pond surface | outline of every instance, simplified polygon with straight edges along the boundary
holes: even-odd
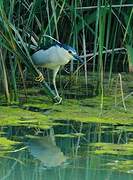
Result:
[[[0,140],[0,180],[16,180],[14,179],[23,180],[117,180],[129,180],[133,179],[133,142],[132,127],[128,125],[123,126],[121,125],[115,125],[95,123],[86,123],[70,121],[62,121],[57,125],[53,126],[53,127],[46,130],[38,128],[25,126],[7,126],[1,127]]]

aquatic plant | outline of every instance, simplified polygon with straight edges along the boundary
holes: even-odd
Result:
[[[76,48],[81,56],[84,60],[84,64],[80,66],[76,65],[72,61],[68,68],[70,73],[69,80],[72,81],[79,82],[81,77],[81,72],[83,75],[83,80],[86,88],[85,95],[88,96],[89,94],[88,90],[89,84],[88,78],[90,69],[93,73],[91,81],[93,85],[93,94],[100,95],[101,97],[101,113],[103,110],[104,103],[103,98],[106,93],[106,87],[104,84],[106,73],[104,72],[109,72],[108,80],[109,88],[111,89],[113,76],[112,72],[132,71],[133,60],[132,47],[132,40],[133,34],[132,29],[133,10],[132,5],[127,0],[125,5],[124,2],[126,1],[120,0],[115,1],[115,3],[106,1],[83,1],[79,0],[69,1],[64,0],[58,1],[53,0],[51,1],[36,0],[32,1],[31,0],[21,1],[1,0],[0,5],[0,32],[1,36],[0,43],[1,50],[0,51],[0,67],[1,71],[0,76],[1,86],[0,91],[6,95],[6,100],[8,104],[12,101],[19,101],[19,88],[23,86],[26,94],[26,86],[27,82],[24,78],[23,70],[25,65],[30,69],[32,74],[38,76],[39,71],[34,66],[31,60],[30,55],[31,51],[42,44],[46,45],[48,41],[52,42],[52,39],[48,39],[45,35],[49,35],[66,44],[70,44]],[[70,86],[62,85],[64,79],[59,78],[59,83],[62,93],[64,92],[64,86],[68,88]],[[32,78],[27,79],[31,82]],[[32,76],[30,73],[28,77]]]

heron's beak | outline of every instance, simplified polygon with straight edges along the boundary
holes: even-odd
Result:
[[[82,64],[83,62],[83,61],[76,53],[74,56],[73,54],[74,60],[79,60]]]

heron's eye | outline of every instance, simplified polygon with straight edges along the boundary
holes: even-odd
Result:
[[[69,50],[68,53],[72,54],[72,51]]]

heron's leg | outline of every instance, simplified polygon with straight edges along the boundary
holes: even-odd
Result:
[[[56,97],[60,97],[56,86],[56,76],[59,70],[59,67],[58,67],[54,69],[53,72],[53,83],[56,95],[58,96]]]

